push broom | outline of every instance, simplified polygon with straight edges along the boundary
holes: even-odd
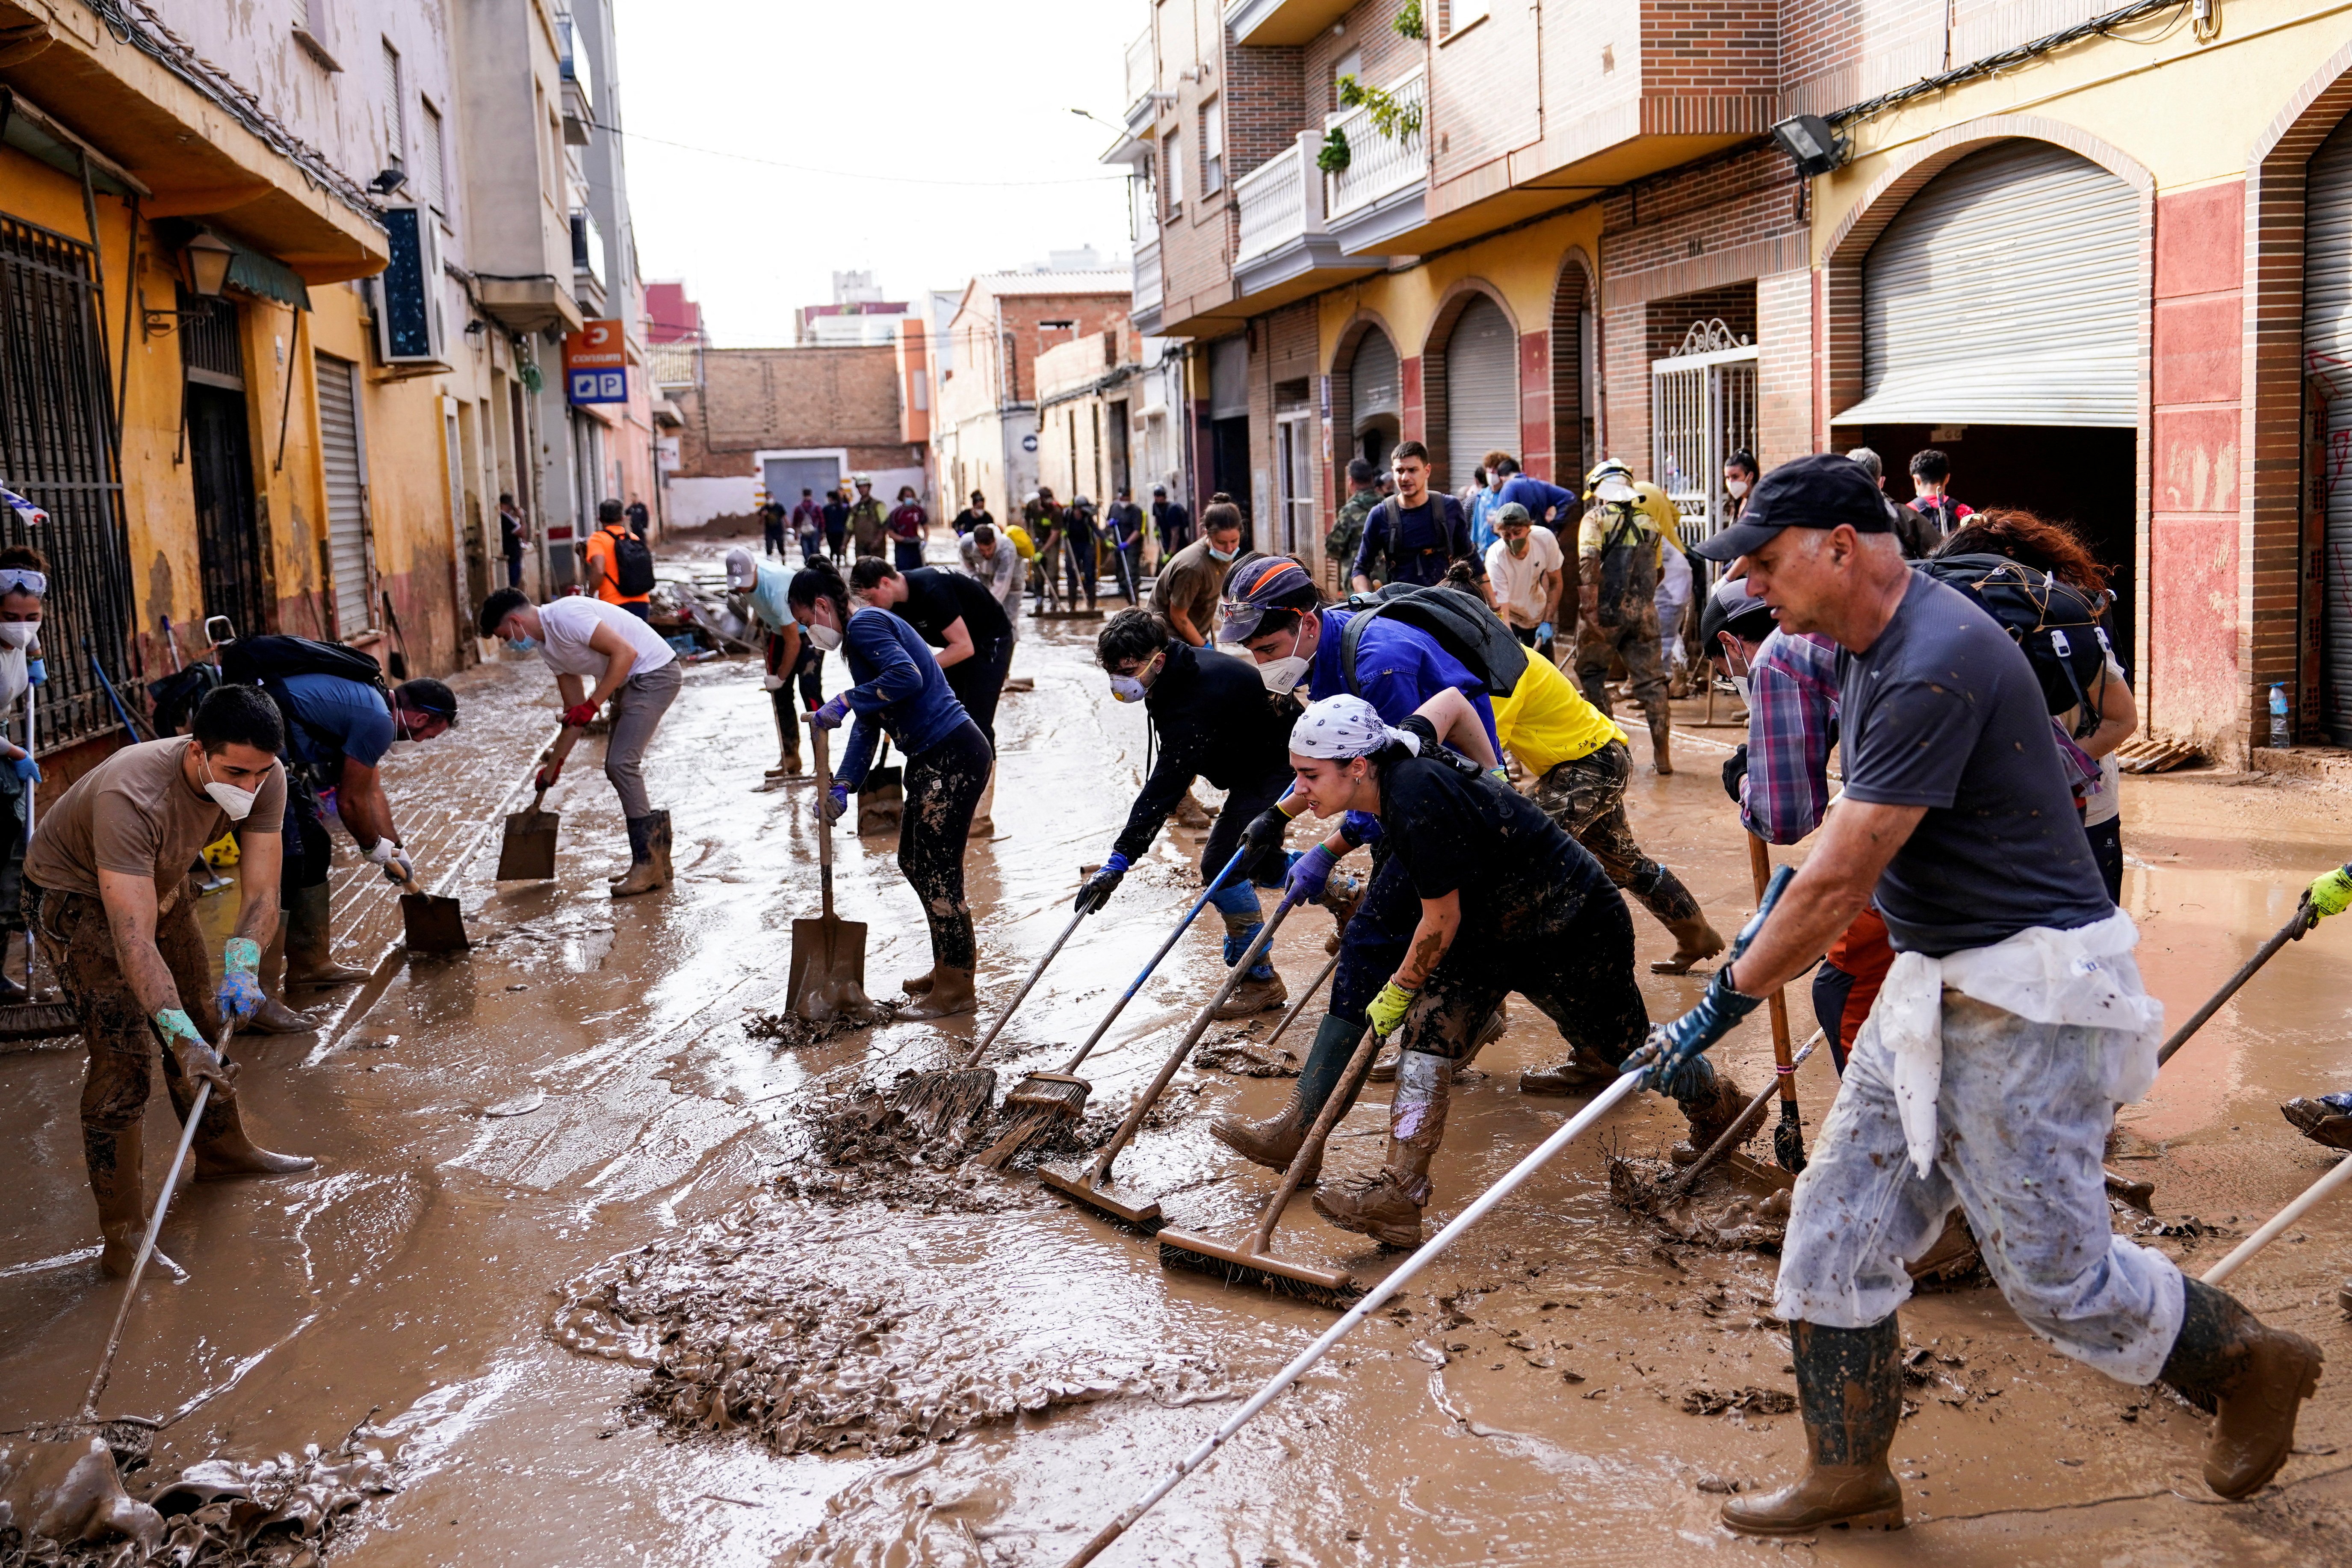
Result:
[[[1036,1173],[1040,1181],[1107,1217],[1150,1235],[1157,1233],[1163,1220],[1157,1199],[1130,1200],[1109,1184],[1111,1167],[1211,1023],[1221,1006],[1265,952],[1297,900],[1287,893],[1214,993],[1202,1006],[1110,1141],[1084,1175],[1074,1176],[1042,1166]]]
[[[958,1068],[923,1073],[901,1088],[888,1108],[928,1138],[936,1138],[945,1130],[979,1115],[993,1100],[996,1079],[995,1069],[978,1066],[988,1049],[1085,918],[1084,910],[1076,913],[1033,968],[1003,1013],[990,1026]]]

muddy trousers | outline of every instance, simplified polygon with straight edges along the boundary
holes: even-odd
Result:
[[[1579,687],[1594,708],[1606,716],[1612,712],[1606,684],[1612,656],[1622,658],[1628,672],[1631,693],[1654,728],[1671,716],[1667,704],[1667,684],[1658,660],[1660,637],[1654,603],[1644,600],[1622,611],[1618,626],[1605,627],[1588,618],[1580,624],[1573,661]]]
[[[947,684],[993,751],[995,741],[994,719],[1013,654],[1013,639],[1008,636],[993,642],[976,642],[973,654],[941,671]]]
[[[968,721],[940,742],[907,761],[904,777],[905,800],[898,856],[898,867],[921,902],[929,929],[935,966],[969,971],[976,966],[976,944],[966,895],[963,861],[971,824],[994,760],[992,750],[978,727]]]
[[[1256,782],[1240,784],[1229,792],[1203,846],[1199,869],[1204,885],[1224,868],[1239,847],[1241,836],[1250,821],[1272,806],[1288,791],[1293,776],[1287,768]],[[1225,932],[1223,959],[1228,967],[1237,962],[1264,924],[1258,888],[1277,889],[1284,885],[1286,858],[1270,853],[1247,879],[1234,879],[1210,898],[1223,918]],[[1261,981],[1276,975],[1269,949],[1248,976]]]
[[[654,734],[682,686],[683,670],[676,659],[657,668],[629,677],[614,694],[614,718],[607,743],[604,773],[617,793],[625,816],[634,820],[650,815],[652,809],[644,779],[643,760]]]
[[[1624,792],[1633,769],[1630,751],[1623,742],[1613,741],[1590,754],[1556,764],[1542,776],[1531,796],[1553,822],[1593,856],[1612,884],[1633,894],[1659,921],[1671,926],[1700,916],[1696,900],[1672,872],[1646,856],[1633,837],[1623,806]]]
[[[1952,1207],[1962,1209],[2002,1294],[2029,1328],[2064,1352],[2123,1382],[2143,1385],[2156,1380],[2182,1326],[2183,1276],[2169,1259],[2114,1235],[2101,1163],[2117,1103],[2105,1093],[2109,1056],[2126,1048],[2117,1031],[2039,1024],[1947,989],[1942,1003],[1943,1060],[1936,1161],[1925,1178],[1911,1164],[1895,1095],[1895,1065],[1875,1017],[1861,1027],[1835,1099],[1796,1186],[1776,1293],[1778,1315],[1840,1330],[1864,1328],[1892,1315],[1913,1290],[1905,1260],[1919,1257],[1936,1241]]]
[[[1063,559],[1069,608],[1076,608],[1079,598],[1083,597],[1088,609],[1097,606],[1097,573],[1096,541],[1074,535],[1065,542]]]

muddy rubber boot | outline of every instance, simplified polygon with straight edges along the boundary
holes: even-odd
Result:
[[[360,982],[370,978],[370,971],[337,964],[331,957],[331,922],[329,884],[323,883],[297,890],[287,905],[284,931],[285,984],[294,987],[323,987]]]
[[[271,1152],[254,1144],[243,1126],[236,1091],[216,1087],[207,1102],[192,1147],[195,1177],[207,1181],[239,1175],[268,1175],[290,1173],[312,1169],[317,1163],[311,1157]],[[176,1113],[184,1127],[195,1093],[185,1079],[173,1071],[166,1074],[167,1087]]]
[[[1619,1075],[1618,1068],[1588,1059],[1572,1048],[1569,1058],[1550,1068],[1523,1070],[1518,1088],[1523,1094],[1544,1096],[1589,1096],[1613,1082]]]
[[[1419,1052],[1410,1052],[1399,1074],[1397,1092],[1391,1101],[1390,1138],[1385,1163],[1378,1172],[1348,1178],[1318,1191],[1312,1201],[1318,1212],[1339,1228],[1370,1236],[1389,1247],[1412,1247],[1423,1240],[1422,1215],[1433,1190],[1427,1172],[1443,1138],[1451,1089],[1451,1061]]]
[[[1454,1063],[1454,1080],[1459,1082],[1486,1045],[1501,1037],[1507,1026],[1507,1003],[1498,1003],[1475,1037],[1468,1052]],[[1392,1044],[1382,1047],[1368,1072],[1366,1081],[1387,1083],[1395,1081],[1401,1060],[1402,1047]]]
[[[1287,1105],[1272,1118],[1253,1123],[1236,1115],[1223,1115],[1212,1123],[1211,1133],[1226,1146],[1253,1163],[1286,1173],[1330,1094],[1334,1092],[1366,1025],[1361,1018],[1349,1019],[1328,1014],[1323,1016]],[[1311,1185],[1319,1178],[1320,1156],[1302,1173],[1301,1185]]]
[[[1901,1414],[1901,1337],[1895,1314],[1875,1324],[1854,1330],[1827,1328],[1801,1321],[1790,1323],[1801,1413],[1808,1436],[1808,1469],[1796,1482],[1769,1493],[1731,1499],[1721,1510],[1721,1522],[1735,1532],[1761,1536],[1807,1535],[1828,1526],[1897,1530],[1905,1525],[1902,1488],[1886,1463]]]
[[[2281,1112],[2305,1137],[2324,1146],[2342,1150],[2352,1150],[2352,1118],[2318,1100],[2299,1098],[2280,1105]]]
[[[123,1278],[131,1271],[148,1216],[142,1191],[142,1128],[137,1123],[121,1132],[84,1126],[85,1155],[102,1235],[101,1270],[110,1278]]]
[[[666,841],[667,831],[667,816],[666,812],[656,812],[626,820],[633,860],[629,871],[610,890],[614,900],[646,894],[667,885],[663,863],[667,854],[657,854],[653,844],[657,831]]]
[[[924,1019],[943,1017],[975,1012],[974,970],[940,964],[933,972],[931,986],[898,1012],[900,1019]]]
[[[2318,1347],[2300,1335],[2265,1326],[2231,1296],[2194,1278],[2184,1278],[2185,1299],[2181,1329],[2158,1377],[2193,1400],[2212,1402],[2216,1414],[2205,1458],[2204,1475],[2210,1489],[2232,1501],[2252,1495],[2271,1480],[2291,1451],[2300,1404],[2314,1395],[2324,1361]]]
[[[1664,702],[1647,706],[1648,725],[1654,751],[1653,769],[1657,775],[1665,776],[1674,774],[1671,753],[1671,710]]]
[[[984,842],[993,837],[995,831],[992,820],[992,806],[996,769],[992,762],[990,773],[967,832],[967,843],[977,841]]]
[[[1696,963],[1721,953],[1727,943],[1703,914],[1694,896],[1668,868],[1654,865],[1649,872],[1636,875],[1626,888],[1676,939],[1677,950],[1671,959],[1654,961],[1649,967],[1654,973],[1685,973]]]
[[[287,1005],[283,999],[286,984],[288,918],[280,916],[277,935],[262,952],[257,969],[257,978],[264,992],[263,1004],[237,1026],[237,1034],[272,1035],[307,1032],[317,1027],[317,1020]]]
[[[1221,1020],[1244,1017],[1284,1005],[1287,998],[1286,987],[1274,969],[1267,954],[1261,953],[1256,963],[1217,1009],[1213,1016]],[[1228,966],[1239,962],[1265,926],[1253,893],[1248,900],[1247,913],[1221,910],[1225,929],[1223,957]]]
[[[938,969],[936,963],[932,968],[919,974],[907,977],[901,983],[901,990],[908,996],[920,996],[932,988]]]

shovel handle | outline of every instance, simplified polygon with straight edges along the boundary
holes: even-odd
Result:
[[[1794,1107],[1796,1103],[1790,1036],[1784,986],[1774,990],[1769,999],[1769,1015],[1780,1097],[1785,1105]],[[1765,896],[1772,873],[1770,856],[1762,837],[1750,833],[1748,837],[1754,892],[1760,901]]]
[[[1214,1018],[1217,1011],[1264,952],[1295,903],[1286,895],[1239,959],[1229,969],[1222,984],[1200,1010],[1146,1090],[1105,1148],[1086,1178],[1089,1185],[1099,1186],[1108,1180],[1112,1163],[1139,1128],[1143,1119]]]
[[[1033,967],[1010,1004],[987,1029],[962,1064],[962,1070],[968,1071],[977,1067],[990,1046],[1042,977],[1047,967],[1069,940],[1086,916],[1084,911],[1076,912],[1056,939]]]
[[[832,785],[829,760],[829,731],[822,725],[810,725],[816,790],[814,807],[818,819],[818,840],[823,918],[830,921],[835,915],[831,819],[827,813]]]
[[[2258,949],[2253,955],[2159,1047],[2157,1059],[2159,1067],[2172,1057],[2232,995],[2289,941],[2297,941],[2316,924],[2318,917],[2305,893],[2287,922]]]

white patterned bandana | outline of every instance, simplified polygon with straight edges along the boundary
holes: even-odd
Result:
[[[1291,752],[1311,758],[1346,761],[1373,753],[1391,742],[1398,742],[1418,756],[1421,742],[1412,733],[1386,725],[1376,709],[1363,698],[1341,694],[1310,703],[1294,725],[1288,744]]]

